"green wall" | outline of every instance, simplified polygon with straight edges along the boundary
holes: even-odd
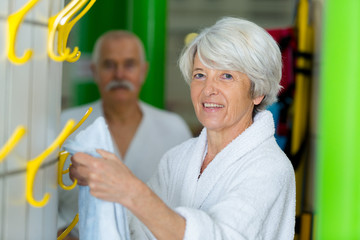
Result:
[[[318,220],[316,232],[318,239],[360,239],[360,108],[359,104],[360,88],[360,0],[341,1],[335,0],[327,0],[324,4],[324,20],[322,40],[321,79],[320,89],[318,150],[317,181],[317,212]]]
[[[103,33],[109,30],[116,29],[125,29],[133,32],[138,35],[144,44],[147,57],[150,67],[147,79],[140,94],[142,100],[160,108],[164,107],[165,58],[166,52],[166,24],[167,0],[130,0],[126,1],[114,0],[97,0],[90,10],[77,24],[74,38],[83,55],[79,61],[85,58],[91,54],[96,39]],[[96,86],[92,79],[86,78],[73,80],[74,98],[74,105],[80,105],[95,100],[100,97]]]

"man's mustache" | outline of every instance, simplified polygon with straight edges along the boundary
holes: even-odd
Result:
[[[107,84],[105,88],[106,91],[110,91],[117,88],[123,88],[134,92],[135,88],[134,84],[127,80],[113,80]]]

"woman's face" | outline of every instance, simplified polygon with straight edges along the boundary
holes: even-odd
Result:
[[[210,69],[202,64],[197,55],[196,54],[194,61],[191,86],[191,97],[197,117],[202,124],[209,130],[216,131],[225,131],[229,130],[233,132],[235,131],[240,133],[252,124],[252,115],[254,104],[259,104],[263,97],[252,99],[250,95],[250,91],[251,83],[248,77],[243,73],[235,71]]]

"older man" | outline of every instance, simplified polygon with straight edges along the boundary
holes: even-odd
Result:
[[[93,111],[89,117],[77,131],[78,132],[90,125],[97,117],[104,116],[113,139],[117,155],[138,178],[145,182],[150,178],[157,168],[158,163],[163,154],[172,147],[191,137],[191,133],[185,122],[177,115],[151,106],[139,100],[139,93],[146,78],[148,67],[145,57],[143,44],[135,34],[124,31],[110,31],[101,36],[97,41],[94,48],[91,69],[102,99],[90,104],[63,111],[61,118],[62,126],[70,118],[80,120],[88,108],[92,107]],[[59,229],[67,227],[77,212],[78,188],[70,191],[59,190]],[[65,184],[71,184],[65,180]]]

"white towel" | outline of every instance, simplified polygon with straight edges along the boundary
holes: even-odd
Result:
[[[92,196],[89,191],[89,187],[80,186],[79,191],[79,236],[81,240],[98,240],[96,239],[126,240],[130,239],[129,229],[127,221],[126,212],[123,206],[119,204],[98,199]],[[101,157],[96,151],[96,149],[101,149],[114,153],[114,148],[111,136],[104,118],[103,117],[99,117],[88,127],[77,135],[74,140],[68,140],[64,145],[65,150],[73,155],[77,152],[83,152],[91,155],[95,157]]]

